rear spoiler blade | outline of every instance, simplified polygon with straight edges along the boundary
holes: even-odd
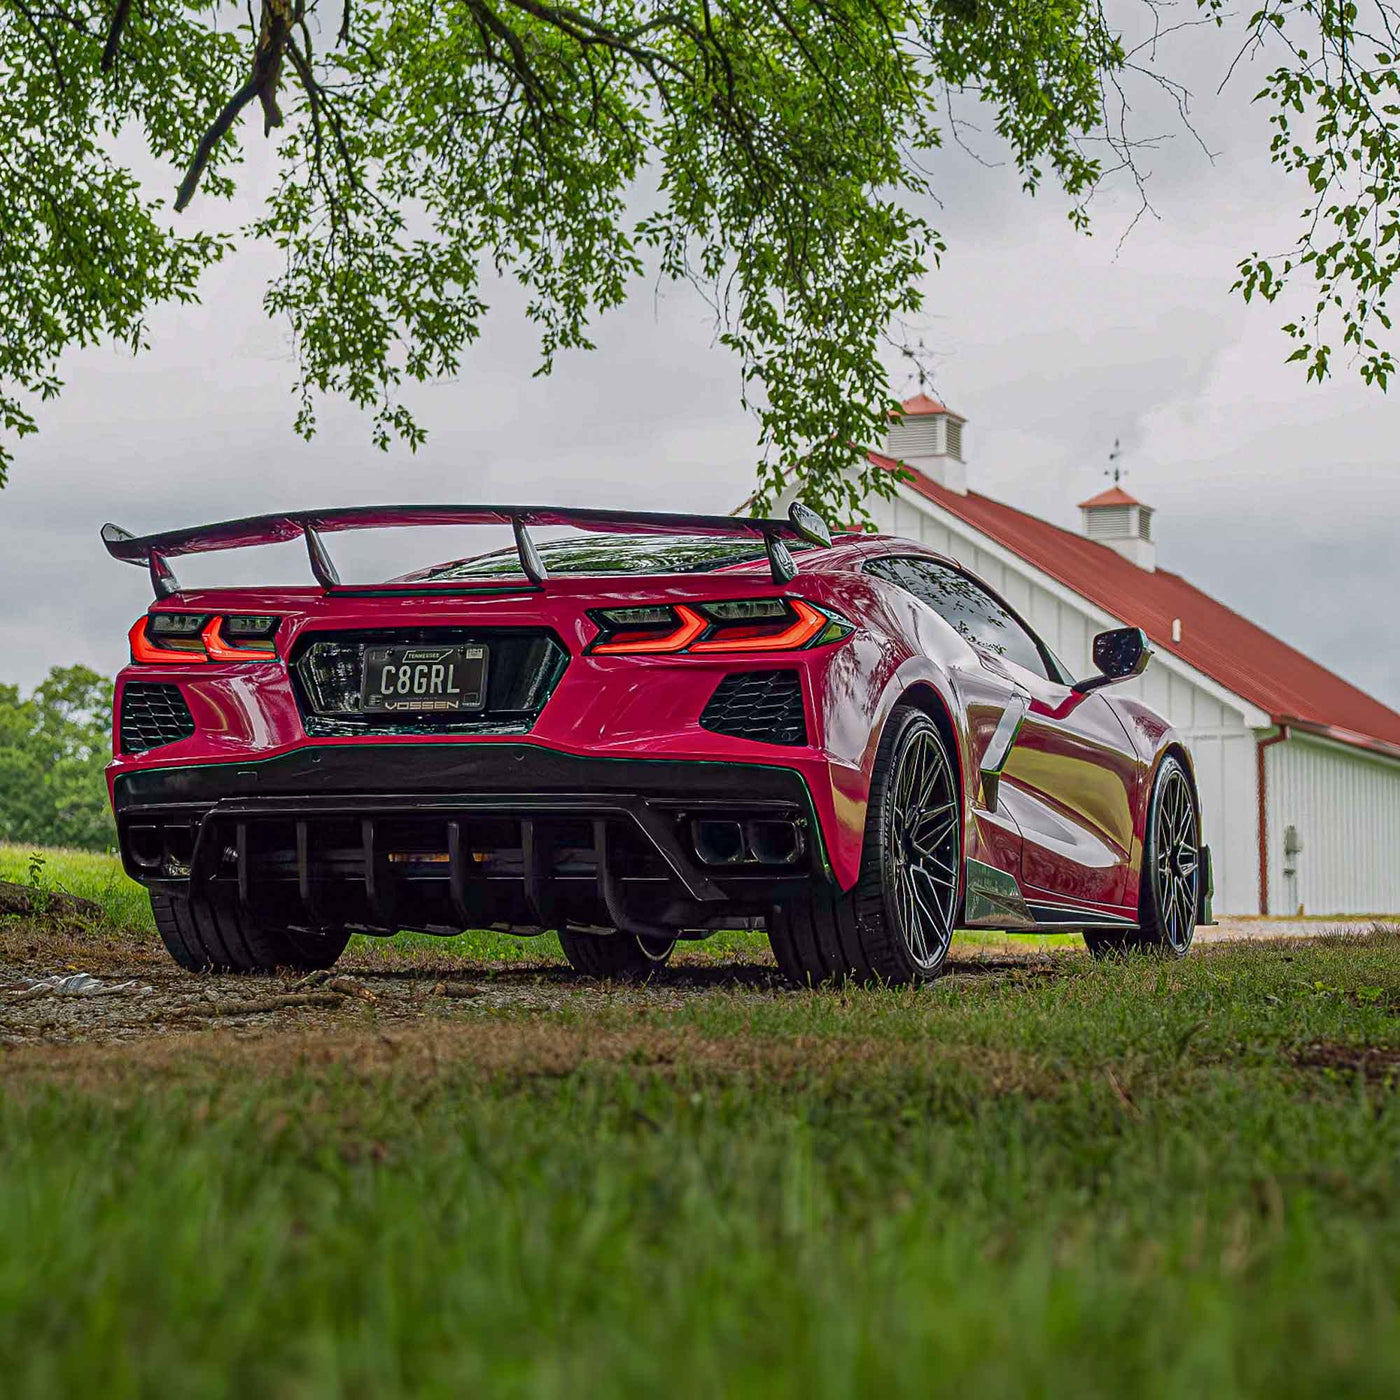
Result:
[[[825,522],[807,507],[795,502],[786,519],[546,506],[437,505],[394,505],[353,507],[255,516],[139,537],[109,522],[101,531],[104,546],[113,558],[147,568],[158,600],[180,590],[167,560],[174,556],[304,540],[312,573],[326,591],[343,587],[322,537],[337,531],[441,525],[497,524],[511,526],[524,575],[533,587],[542,587],[548,576],[528,527],[563,526],[604,533],[675,534],[754,537],[763,539],[775,583],[787,582],[798,570],[783,540],[796,539],[828,547],[832,540]],[[428,583],[415,591],[433,592],[435,587]]]

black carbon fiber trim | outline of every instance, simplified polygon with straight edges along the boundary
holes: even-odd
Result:
[[[806,744],[807,738],[800,681],[797,671],[791,670],[733,672],[720,682],[701,716],[702,727],[719,734],[779,745],[792,746]]]
[[[195,725],[190,711],[178,686],[170,683],[131,682],[124,687],[121,700],[119,731],[122,753],[137,754],[191,737],[195,732]]]

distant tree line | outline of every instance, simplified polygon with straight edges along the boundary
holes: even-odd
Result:
[[[86,666],[54,667],[28,697],[23,697],[18,686],[0,683],[0,840],[37,845],[59,845],[101,850],[115,845],[115,829],[109,809],[103,770],[111,755],[112,682]]]

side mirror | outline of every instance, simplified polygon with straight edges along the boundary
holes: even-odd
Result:
[[[1073,687],[1076,692],[1085,693],[1101,687],[1138,676],[1144,671],[1153,654],[1153,650],[1144,632],[1135,626],[1101,632],[1095,636],[1093,644],[1093,660],[1099,674],[1076,682]]]

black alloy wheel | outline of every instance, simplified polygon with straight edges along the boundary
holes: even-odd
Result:
[[[1192,945],[1200,904],[1200,831],[1199,806],[1190,775],[1179,759],[1168,755],[1158,768],[1149,804],[1139,892],[1139,928],[1128,932],[1085,930],[1085,942],[1095,956],[1137,950],[1172,958],[1184,957]]]
[[[960,905],[962,865],[962,812],[956,776],[943,735],[926,713],[903,704],[891,712],[876,760],[867,815],[860,878],[849,893],[819,887],[800,900],[773,908],[767,924],[776,959],[788,979],[805,986],[850,979],[898,985],[933,979],[944,970]]]
[[[1154,798],[1151,878],[1153,919],[1173,954],[1184,956],[1193,939],[1199,899],[1199,824],[1189,778],[1177,760],[1168,759],[1160,772]]]

